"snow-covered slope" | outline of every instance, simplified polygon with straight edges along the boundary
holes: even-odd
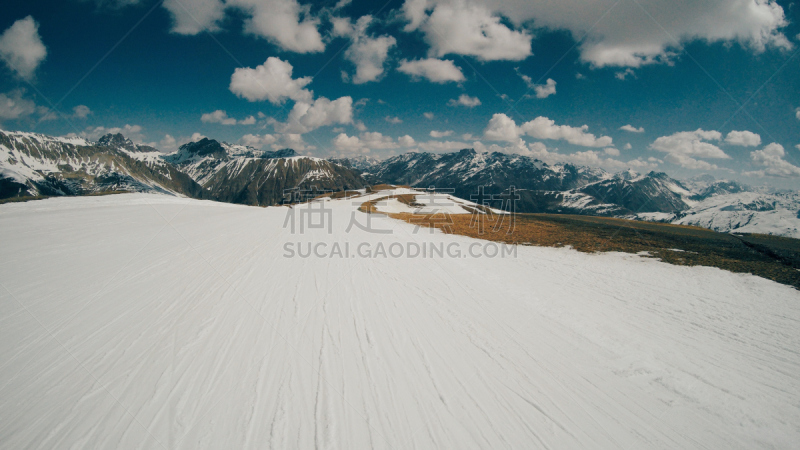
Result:
[[[698,203],[694,207],[675,216],[667,218],[671,223],[700,226],[722,232],[754,233],[776,235],[796,238],[800,238],[800,193],[790,193],[768,194],[749,192],[741,192],[734,194],[714,195]]]
[[[0,205],[0,436],[5,448],[587,448],[600,449],[699,448],[793,448],[800,439],[800,354],[800,294],[794,289],[755,277],[710,268],[674,266],[625,254],[585,254],[563,248],[519,247],[516,257],[329,257],[332,246],[365,243],[375,252],[378,245],[451,245],[467,254],[469,245],[485,243],[458,236],[413,232],[414,226],[374,214],[372,228],[394,230],[390,236],[347,227],[352,219],[366,220],[351,200],[326,201],[318,207],[331,211],[332,229],[307,228],[302,236],[282,227],[293,208],[259,208],[143,194],[113,196],[69,198]],[[325,257],[287,257],[286,243],[314,243]]]

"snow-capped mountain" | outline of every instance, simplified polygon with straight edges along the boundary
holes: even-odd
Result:
[[[742,191],[735,193],[726,193],[711,195],[695,204],[690,209],[672,214],[638,214],[637,219],[667,222],[676,224],[697,226],[723,232],[750,233],[766,234],[800,238],[800,192],[767,193]]]
[[[111,191],[158,192],[204,198],[203,189],[189,177],[163,161],[160,153],[151,147],[136,145],[120,135],[106,135],[97,143],[92,143],[80,138],[53,137],[34,133],[1,131],[0,136],[0,198],[46,195],[80,195]]]
[[[409,153],[378,162],[364,168],[364,177],[369,180],[420,187],[434,186],[438,188],[453,189],[456,196],[467,199],[473,198],[481,188],[486,196],[503,192],[513,186],[520,197],[516,206],[518,212],[553,212],[600,215],[616,215],[629,214],[633,211],[678,211],[689,207],[681,198],[690,192],[665,174],[652,172],[643,176],[630,170],[613,175],[601,169],[577,166],[570,164],[549,164],[526,156],[500,153],[479,153],[472,149],[465,149],[458,152],[441,154],[425,153]]]
[[[296,155],[294,150],[286,149],[275,151],[267,151],[239,145],[234,145],[205,138],[199,141],[187,143],[181,147],[177,153],[164,157],[165,160],[190,176],[204,188],[212,198],[221,201],[264,206],[280,203],[284,198],[284,191],[295,189],[312,189],[336,191],[363,188],[366,184],[359,174],[352,169],[318,158]]]

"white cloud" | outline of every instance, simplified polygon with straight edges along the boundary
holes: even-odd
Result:
[[[432,112],[426,112],[422,114],[426,119],[431,120],[433,120],[435,116],[434,115]]]
[[[388,123],[393,124],[398,124],[403,123],[402,119],[401,119],[398,117],[387,116],[383,119]]]
[[[158,148],[162,151],[166,153],[170,153],[176,151],[178,147],[176,139],[172,136],[168,134],[165,134],[164,138],[160,140]]]
[[[441,131],[434,130],[430,131],[430,136],[434,138],[440,138],[447,137],[453,135],[454,132],[452,130],[442,131]]]
[[[485,139],[493,141],[497,141],[516,142],[519,138],[521,133],[513,119],[502,113],[498,113],[493,115],[489,122],[487,127],[484,132]]]
[[[490,9],[476,2],[467,3],[461,0],[446,2],[429,2],[414,0],[407,0],[404,10],[405,16],[410,22],[406,28],[407,32],[419,28],[424,34],[432,55],[439,57],[449,54],[471,55],[483,61],[502,60],[522,60],[531,55],[531,35],[525,30],[519,31],[513,30],[502,23],[500,17],[493,15]],[[425,3],[437,3],[429,16],[425,10],[430,6]]]
[[[410,136],[409,135],[405,135],[398,138],[398,144],[403,147],[411,147],[415,145],[416,143],[414,139]]]
[[[0,93],[0,121],[7,120],[15,120],[30,116],[37,110],[36,105],[33,101],[23,98],[23,93],[19,89],[5,94]]]
[[[229,118],[226,112],[222,110],[216,110],[215,112],[202,114],[201,119],[202,123],[216,123],[224,125],[236,125],[237,120],[233,118]]]
[[[612,138],[607,136],[597,137],[593,134],[587,132],[589,126],[575,127],[564,125],[556,125],[553,120],[540,116],[518,127],[513,119],[501,113],[493,115],[484,133],[484,137],[489,140],[515,142],[521,135],[527,135],[537,139],[563,140],[575,145],[589,147],[606,147],[612,145]]]
[[[401,72],[412,76],[412,79],[416,79],[425,78],[435,83],[458,82],[463,82],[465,78],[460,68],[455,65],[452,60],[443,60],[432,58],[410,61],[406,60],[402,60],[397,70]]]
[[[659,137],[650,145],[651,149],[667,153],[665,160],[689,169],[716,169],[718,166],[694,158],[727,159],[731,158],[715,145],[705,141],[718,141],[722,139],[722,135],[717,131],[706,131],[699,129],[691,132],[679,132],[672,135]]]
[[[190,142],[197,142],[207,137],[198,132],[194,132],[189,139]]]
[[[548,78],[546,81],[546,84],[542,85],[535,84],[532,86],[536,94],[536,98],[545,98],[551,95],[556,94],[556,82],[552,79]]]
[[[165,0],[163,5],[171,14],[173,21],[172,32],[184,35],[194,35],[206,31],[212,32],[219,30],[219,22],[225,17],[225,4],[220,0]]]
[[[642,133],[646,130],[642,127],[637,128],[629,124],[627,124],[619,128],[621,130],[630,132],[635,133]]]
[[[309,6],[299,4],[297,0],[228,0],[227,5],[237,7],[251,16],[245,22],[245,31],[254,35],[262,37],[277,45],[284,50],[300,53],[322,52],[326,47],[318,30],[319,20],[311,16]]]
[[[784,159],[785,151],[781,145],[776,143],[771,143],[762,149],[751,152],[751,159],[754,165],[766,167],[764,169],[752,172],[746,172],[745,175],[758,176],[763,176],[783,178],[791,178],[800,177],[800,167],[793,165]]]
[[[593,134],[587,132],[589,125],[584,125],[580,127],[573,127],[566,125],[555,125],[554,121],[545,117],[539,116],[533,120],[525,123],[520,126],[520,131],[532,137],[539,139],[543,139],[564,140],[575,145],[590,147],[604,147],[612,145],[612,138],[608,136],[602,136],[598,138]]]
[[[626,77],[631,77],[636,78],[635,72],[630,68],[626,68],[624,71],[620,71],[616,72],[614,76],[618,79],[623,81],[628,78]]]
[[[28,80],[33,78],[38,67],[46,57],[47,51],[38,32],[39,25],[30,15],[15,22],[0,35],[0,56],[9,67],[13,71],[21,78]]]
[[[293,134],[303,134],[314,130],[320,127],[338,124],[349,124],[353,122],[352,115],[352,98],[348,96],[344,96],[332,101],[324,97],[319,98],[310,102],[300,101],[296,102],[289,114],[288,118],[286,123],[275,123],[276,130],[282,133]]]
[[[235,10],[238,16],[243,18],[245,32],[264,38],[285,50],[301,53],[320,52],[326,47],[318,30],[319,20],[311,16],[309,7],[301,5],[295,0],[228,0],[224,2],[220,0],[165,0],[163,5],[171,14],[173,21],[172,32],[187,35],[192,35],[204,32],[215,32],[220,30],[220,24],[225,20],[226,10]]]
[[[663,159],[669,162],[683,167],[688,169],[701,170],[716,170],[720,168],[717,165],[709,163],[705,161],[696,159],[680,153],[669,153]]]
[[[517,26],[533,21],[537,27],[569,30],[578,41],[581,59],[597,67],[609,66],[636,67],[652,63],[668,61],[676,56],[684,43],[695,41],[734,43],[739,42],[758,52],[768,47],[787,48],[793,46],[779,30],[787,24],[782,7],[774,0],[714,0],[683,2],[678,8],[672,3],[661,0],[638,0],[634,2],[611,2],[599,1],[563,2],[548,0],[473,0],[473,4],[480,5],[495,14],[502,14]],[[421,27],[426,30],[427,10],[445,8],[470,11],[460,0],[406,0],[403,11],[408,21],[407,31]],[[447,33],[441,30],[442,40],[481,31],[478,27],[466,20],[460,20],[464,31],[460,33]],[[439,47],[434,46],[434,36],[427,36],[434,50],[439,51]]]
[[[795,111],[795,115],[798,120],[800,120],[800,107],[797,107]]]
[[[545,98],[551,95],[556,94],[556,82],[548,77],[545,84],[537,84],[533,82],[532,78],[520,72],[519,68],[515,68],[515,70],[525,83],[529,89],[535,90],[536,98]],[[531,97],[526,95],[526,99],[527,98]]]
[[[364,132],[357,136],[349,136],[345,133],[341,133],[332,140],[333,147],[341,154],[358,154],[369,153],[374,150],[381,150],[412,147],[417,144],[413,138],[407,135],[402,136],[396,140],[379,132]]]
[[[74,118],[83,119],[87,118],[93,112],[85,105],[78,105],[73,108],[73,116]]]
[[[725,138],[725,141],[727,144],[740,146],[750,146],[754,147],[761,144],[761,138],[759,134],[753,133],[749,131],[734,131],[729,132]]]
[[[367,30],[373,19],[369,14],[359,18],[354,26],[347,18],[333,18],[334,27],[333,34],[337,36],[345,36],[351,40],[351,44],[344,54],[345,58],[356,65],[356,73],[352,77],[348,76],[354,84],[361,84],[379,79],[384,72],[384,64],[388,56],[389,49],[396,45],[396,38],[389,36],[382,36],[374,38],[367,35]]]
[[[448,101],[448,106],[463,106],[471,108],[481,105],[481,101],[476,97],[471,97],[465,94],[461,94],[458,99],[452,99]]]
[[[443,152],[449,152],[472,147],[472,145],[464,142],[430,140],[429,141],[417,143],[418,148],[423,151],[436,153]]]
[[[236,68],[232,76],[229,90],[239,97],[244,98],[252,102],[267,100],[276,105],[283,103],[287,99],[305,102],[311,101],[314,93],[304,88],[312,81],[311,77],[292,79],[293,68],[291,64],[276,57],[269,57],[265,63],[254,68]]]
[[[244,119],[238,121],[234,118],[229,117],[225,110],[216,110],[215,112],[202,114],[201,119],[202,123],[215,123],[225,125],[252,125],[256,123],[256,120],[254,116],[250,116]]]
[[[115,127],[107,128],[102,126],[94,127],[89,127],[79,135],[84,138],[91,141],[96,141],[101,137],[108,134],[116,134],[120,133],[128,139],[135,143],[140,144],[144,141],[143,127],[139,125],[131,125],[127,124],[122,127]]]
[[[257,148],[259,149],[269,145],[275,144],[279,140],[276,136],[269,134],[260,135],[256,134],[246,134],[238,141],[242,144],[246,146]]]
[[[623,149],[628,150],[632,149],[632,145],[630,143],[626,143],[623,147]]]
[[[619,150],[615,148],[610,147],[604,149],[604,153],[611,156],[620,156],[620,152]]]
[[[663,161],[653,158],[646,160],[639,158],[625,162],[611,158],[604,157],[605,149],[603,153],[593,150],[581,151],[568,154],[558,153],[558,149],[548,149],[544,143],[536,141],[526,145],[523,139],[519,138],[505,146],[494,144],[487,146],[479,142],[472,143],[476,150],[482,152],[498,152],[510,154],[518,154],[538,159],[549,164],[560,163],[568,163],[583,166],[601,167],[608,170],[620,170],[628,168],[643,170],[653,170]]]

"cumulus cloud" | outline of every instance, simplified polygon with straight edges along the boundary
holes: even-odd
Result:
[[[4,120],[15,120],[27,117],[33,114],[37,109],[36,105],[33,101],[23,98],[23,92],[19,90],[16,90],[8,93],[0,93],[0,122]]]
[[[0,56],[10,69],[23,79],[30,80],[34,78],[35,71],[46,57],[47,51],[38,32],[39,25],[30,15],[15,22],[0,35]]]
[[[194,35],[206,31],[213,32],[219,30],[219,24],[225,16],[225,4],[220,0],[164,0],[163,5],[171,14],[173,21],[172,32],[177,34],[188,35]]]
[[[553,79],[547,78],[545,85],[540,85],[536,84],[532,86],[534,90],[537,98],[545,98],[551,95],[556,94],[556,83]]]
[[[625,70],[616,72],[614,75],[618,80],[622,80],[623,81],[630,77],[636,78],[636,76],[634,70],[630,68],[626,68]]]
[[[202,114],[201,119],[202,123],[216,123],[224,125],[236,125],[237,120],[233,118],[229,118],[227,114],[224,110],[216,110],[215,112]]]
[[[291,64],[276,57],[269,57],[265,63],[254,68],[236,68],[232,76],[229,88],[232,93],[251,102],[267,100],[276,105],[283,103],[287,99],[305,102],[311,101],[314,93],[304,88],[312,81],[311,77],[292,79],[293,68]]]
[[[611,147],[607,148],[606,148],[603,150],[605,154],[612,156],[620,156],[620,152],[618,149]]]
[[[764,169],[751,172],[745,172],[745,175],[774,177],[781,178],[795,178],[800,177],[800,167],[794,165],[785,160],[785,150],[780,144],[772,143],[762,149],[751,152],[751,160],[754,165],[764,167]]]
[[[432,112],[426,112],[422,114],[426,119],[431,120],[433,120],[435,116],[434,115]]]
[[[429,140],[429,141],[417,143],[417,148],[423,151],[435,153],[446,152],[450,152],[472,147],[472,145],[464,142],[454,141],[449,141]]]
[[[484,132],[485,139],[493,141],[517,142],[520,137],[521,133],[514,120],[502,113],[498,113],[493,115],[489,122],[487,127]]]
[[[525,123],[520,126],[520,130],[524,133],[532,137],[539,139],[543,139],[564,140],[574,145],[590,147],[604,147],[612,145],[612,138],[607,136],[602,136],[598,138],[593,134],[587,132],[589,125],[584,125],[580,127],[573,127],[566,125],[555,125],[554,121],[545,117],[540,116],[531,121]]]
[[[270,134],[245,134],[240,138],[239,142],[246,146],[257,148],[263,148],[263,147],[275,144],[278,140],[277,136]]]
[[[520,72],[518,68],[515,69],[517,73],[523,80],[529,89],[533,89],[535,93],[536,98],[545,98],[551,95],[556,94],[556,82],[549,78],[546,80],[545,84],[537,84],[533,82],[532,78]]]
[[[171,14],[173,21],[172,31],[179,34],[192,35],[204,32],[215,32],[219,30],[228,10],[233,10],[244,17],[244,32],[264,38],[285,50],[301,53],[320,52],[326,47],[318,30],[319,20],[311,16],[309,7],[301,5],[295,0],[228,0],[224,2],[220,0],[165,0],[163,5]]]
[[[314,130],[320,127],[338,124],[349,124],[353,122],[352,104],[353,102],[351,97],[345,96],[332,101],[324,97],[319,98],[310,102],[300,101],[296,102],[289,114],[286,123],[275,123],[276,130],[285,134],[303,134]]]
[[[349,136],[345,133],[338,134],[332,141],[334,148],[341,154],[360,154],[369,153],[374,150],[381,150],[412,147],[417,143],[411,136],[405,135],[396,140],[379,132],[364,132],[357,136]]]
[[[467,2],[460,0],[445,2],[407,0],[403,9],[406,18],[409,22],[405,29],[410,32],[418,28],[423,32],[426,41],[430,46],[431,55],[439,57],[449,54],[471,55],[483,61],[502,60],[522,60],[531,55],[531,35],[525,30],[513,30],[501,22],[501,18],[493,14],[491,10],[478,2]],[[429,16],[427,10],[434,4],[432,11]]]
[[[450,136],[454,133],[452,130],[442,131],[433,130],[431,131],[430,132],[430,136],[434,138],[441,138]]]
[[[164,138],[160,140],[158,148],[162,151],[166,153],[171,153],[177,150],[178,146],[177,141],[174,137],[168,134],[165,134]]]
[[[750,146],[754,147],[761,144],[761,138],[759,134],[753,133],[749,131],[734,131],[729,132],[725,138],[725,141],[727,144],[740,146]]]
[[[351,44],[345,52],[344,57],[356,66],[356,72],[352,77],[348,76],[354,84],[361,84],[379,79],[384,72],[384,65],[390,49],[396,45],[396,38],[388,36],[371,37],[367,35],[367,29],[373,20],[372,16],[366,15],[358,19],[356,23],[352,24],[349,18],[333,18],[333,35],[347,37],[351,40]]]
[[[795,115],[798,120],[800,120],[800,107],[797,107],[795,111]]]
[[[444,60],[433,58],[418,60],[402,60],[397,70],[401,72],[412,76],[412,79],[417,80],[424,78],[436,83],[457,82],[463,82],[465,78],[460,68],[455,65],[452,60]]]
[[[510,154],[518,154],[541,160],[549,164],[562,163],[568,163],[583,166],[601,167],[608,170],[634,169],[641,170],[653,170],[663,161],[653,158],[646,160],[639,158],[626,162],[603,156],[608,155],[607,148],[602,152],[593,150],[581,151],[568,154],[559,153],[557,149],[548,149],[544,143],[540,142],[525,143],[523,139],[519,138],[506,145],[491,144],[487,146],[478,141],[473,143],[474,148],[481,152],[498,152]]]
[[[79,119],[84,119],[88,117],[92,112],[88,106],[84,105],[78,105],[73,108],[73,117]]]
[[[202,123],[213,123],[225,125],[251,125],[256,123],[256,119],[253,115],[241,120],[238,120],[227,115],[226,111],[222,110],[213,111],[215,112],[202,114],[201,119]]]
[[[481,101],[476,97],[471,97],[465,94],[461,94],[458,99],[452,99],[448,101],[448,106],[463,106],[471,108],[481,105]]]
[[[696,159],[680,153],[670,153],[665,156],[664,159],[669,162],[683,167],[688,169],[701,170],[716,170],[720,168],[715,164],[709,163],[705,161]]]
[[[483,18],[489,14],[501,14],[517,26],[533,21],[538,27],[569,30],[576,40],[581,39],[579,47],[581,59],[597,67],[611,66],[634,67],[660,62],[667,62],[676,56],[682,44],[694,41],[741,43],[758,52],[768,47],[791,49],[792,45],[780,31],[787,24],[783,8],[774,0],[710,0],[699,2],[682,2],[679,7],[661,0],[638,0],[634,2],[558,2],[547,0],[472,0],[473,7],[484,11]],[[402,11],[409,22],[405,30],[423,29],[427,34],[427,28],[437,11],[459,11],[465,16],[472,10],[459,0],[406,0]],[[453,37],[480,33],[480,27],[463,18],[460,22],[464,30],[459,33],[442,31],[438,40],[447,40],[460,44]],[[439,52],[447,47],[437,46],[436,27],[426,37],[431,43],[432,51]],[[429,18],[428,13],[432,8],[434,12]],[[524,49],[520,44],[516,48]]]
[[[484,137],[489,140],[514,142],[524,135],[539,139],[563,140],[574,145],[589,147],[606,147],[612,145],[612,138],[607,136],[597,137],[593,134],[587,132],[589,126],[573,127],[566,125],[556,125],[554,121],[542,116],[518,126],[513,119],[504,114],[500,113],[493,116],[484,132]]]
[[[632,149],[632,145],[630,143],[626,143],[623,147],[625,150],[629,150]]]
[[[144,141],[143,127],[139,125],[131,125],[127,124],[122,127],[115,127],[107,128],[102,126],[94,127],[89,127],[79,135],[90,141],[96,141],[101,137],[108,134],[116,134],[120,133],[135,143],[140,144]]]
[[[399,117],[393,116],[387,116],[383,119],[387,122],[391,124],[399,124],[403,122]]]
[[[629,124],[627,124],[619,128],[621,130],[630,132],[635,133],[642,133],[646,130],[642,127],[637,128]]]
[[[282,49],[299,53],[321,52],[326,47],[318,30],[319,20],[311,16],[309,6],[299,4],[297,0],[228,0],[228,5],[236,7],[250,16],[245,22],[245,31],[251,34],[262,37],[277,45]]]
[[[398,138],[398,144],[403,147],[411,147],[415,145],[416,143],[414,139],[410,136],[409,135],[405,135]]]
[[[667,153],[665,160],[689,169],[713,170],[719,168],[715,165],[695,158],[720,159],[730,159],[727,154],[717,146],[707,141],[718,141],[722,139],[722,135],[717,131],[706,131],[699,129],[695,131],[679,132],[672,135],[659,137],[650,145],[651,149]]]

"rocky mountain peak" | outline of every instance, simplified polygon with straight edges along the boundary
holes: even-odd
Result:
[[[130,150],[135,150],[136,148],[135,144],[131,140],[126,138],[120,133],[112,134],[110,133],[103,136],[98,140],[97,144],[101,146],[112,147],[119,147],[124,148]]]

